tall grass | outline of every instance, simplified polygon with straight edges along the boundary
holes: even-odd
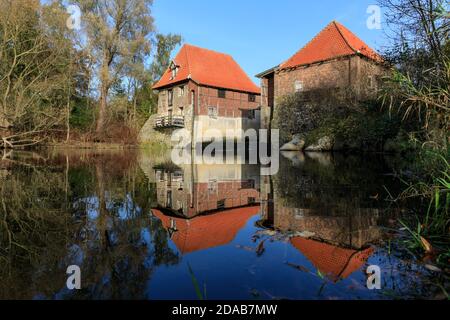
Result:
[[[429,198],[429,204],[425,214],[418,213],[412,221],[400,221],[411,237],[405,241],[409,248],[417,252],[429,254],[436,257],[436,262],[441,265],[447,267],[450,256],[450,238],[449,234],[450,222],[450,165],[447,159],[442,155],[438,155],[443,169],[439,170],[432,178],[431,182],[422,181],[411,184],[403,194],[403,197],[414,196],[419,196]]]

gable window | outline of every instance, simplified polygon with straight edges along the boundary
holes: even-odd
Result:
[[[248,101],[251,102],[256,102],[256,95],[254,94],[249,94],[248,97]]]
[[[211,119],[212,118],[216,119],[218,115],[218,112],[217,107],[211,106],[209,107],[208,108],[208,115]]]
[[[171,72],[171,80],[175,79],[178,73],[179,66],[173,61],[172,61],[169,68]]]
[[[171,89],[169,90],[168,91],[168,106],[172,106],[173,104],[173,90]]]
[[[218,97],[221,98],[226,98],[226,90],[222,89],[219,89],[218,92]]]
[[[295,92],[301,92],[303,89],[303,82],[299,80],[296,80],[294,86]]]

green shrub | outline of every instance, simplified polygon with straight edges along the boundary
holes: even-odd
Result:
[[[87,100],[80,100],[75,102],[72,108],[70,116],[70,124],[72,128],[83,130],[87,130],[93,126],[95,119],[95,114],[96,110],[95,105],[88,105]]]

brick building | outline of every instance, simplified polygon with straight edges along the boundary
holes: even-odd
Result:
[[[260,202],[260,194],[259,190],[260,180],[260,169],[258,165],[222,164],[207,165],[205,164],[197,164],[195,165],[186,165],[182,167],[168,169],[166,168],[155,168],[158,208],[165,210],[174,215],[189,219],[200,215],[209,214],[213,212],[255,205]]]
[[[224,136],[227,129],[241,129],[245,130],[250,128],[259,129],[260,125],[259,117],[260,95],[260,89],[251,80],[230,55],[225,54],[185,44],[181,49],[159,81],[152,88],[158,91],[158,111],[153,125],[158,131],[170,134],[174,129],[185,128],[192,132],[192,140],[196,142],[203,142],[211,140],[205,133],[207,129],[218,129]]]
[[[363,99],[372,97],[377,90],[379,81],[386,71],[381,56],[345,27],[334,20],[328,25],[306,45],[289,59],[280,65],[256,75],[261,79],[262,126],[266,128],[270,125],[271,118],[278,99],[285,95],[300,92],[305,92],[317,89],[349,89],[356,98]]]

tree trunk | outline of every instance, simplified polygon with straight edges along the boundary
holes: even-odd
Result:
[[[98,118],[97,117],[96,132],[98,134],[100,134],[104,132],[104,126],[106,114],[107,106],[107,99],[108,91],[105,84],[101,84],[101,91],[100,104]]]
[[[70,93],[67,99],[67,103],[66,126],[66,143],[68,143],[70,139],[70,116],[71,112],[70,103]]]

